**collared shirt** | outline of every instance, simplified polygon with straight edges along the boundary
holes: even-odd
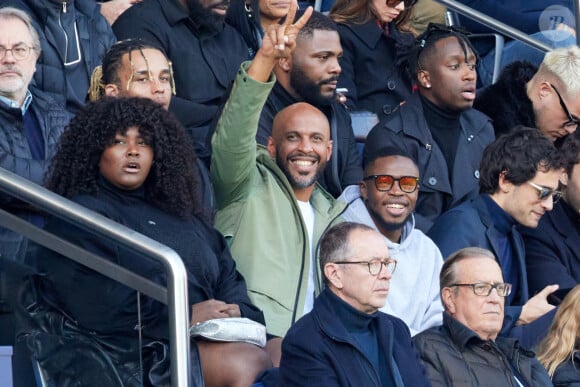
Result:
[[[18,103],[18,102],[8,98],[1,95],[0,96],[0,101],[6,105],[11,108],[20,108],[23,116],[26,112],[32,101],[32,96],[31,91],[27,90],[25,98],[21,107]]]

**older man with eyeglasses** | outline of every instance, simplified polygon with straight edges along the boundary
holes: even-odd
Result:
[[[6,169],[38,184],[43,184],[44,179],[50,160],[56,151],[57,142],[69,118],[62,104],[57,103],[51,95],[29,86],[35,71],[41,48],[38,34],[32,24],[30,17],[23,11],[9,7],[0,7],[0,168]],[[27,241],[20,235],[0,227],[0,259],[23,260],[27,251]],[[44,216],[23,203],[0,194],[0,207],[41,227],[44,222]]]
[[[398,262],[390,257],[385,242],[381,235],[366,225],[350,222],[344,222],[329,229],[320,241],[320,267],[326,287],[316,300],[312,311],[296,323],[288,332],[283,342],[280,369],[281,378],[279,386],[366,386],[407,386],[420,387],[429,385],[415,349],[412,344],[409,331],[402,320],[378,311],[384,304],[390,291],[390,284]]]
[[[391,296],[380,310],[403,320],[408,326],[412,336],[424,330],[441,324],[443,310],[439,296],[439,272],[444,260],[436,244],[416,227],[414,212],[419,194],[419,168],[409,154],[401,149],[388,146],[377,149],[366,156],[364,168],[364,177],[358,186],[348,186],[339,198],[349,204],[343,215],[344,219],[364,224],[378,231],[383,237],[392,258],[398,260],[398,274],[391,282],[390,291]]]
[[[448,387],[461,386],[553,386],[545,370],[535,357],[533,353],[522,348],[517,340],[498,336],[503,324],[505,298],[511,294],[512,285],[504,282],[502,272],[493,255],[489,250],[475,247],[460,250],[448,257],[440,273],[441,297],[445,310],[442,326],[429,329],[413,338],[427,372],[428,377],[433,386],[444,386]]]
[[[562,195],[558,190],[559,180],[563,170],[559,154],[551,141],[534,128],[517,127],[510,133],[499,138],[485,149],[480,168],[480,196],[445,213],[435,222],[428,234],[439,247],[443,256],[448,256],[461,248],[478,246],[493,252],[507,282],[512,283],[512,292],[507,297],[505,304],[505,318],[501,335],[519,339],[525,347],[531,348],[544,337],[553,318],[555,308],[547,302],[547,297],[559,288],[555,285],[547,286],[537,294],[530,298],[525,262],[525,249],[520,230],[521,226],[535,228],[542,217]]]

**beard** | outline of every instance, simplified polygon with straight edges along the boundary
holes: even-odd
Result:
[[[329,106],[336,97],[336,92],[334,92],[329,96],[321,95],[321,87],[327,83],[338,80],[338,75],[321,81],[317,83],[311,80],[308,76],[295,61],[290,71],[290,85],[296,93],[301,96],[304,101],[314,106]]]
[[[318,162],[318,167],[314,175],[310,177],[304,175],[304,178],[300,179],[294,176],[290,171],[288,167],[289,162],[288,157],[285,159],[280,158],[280,153],[277,149],[276,156],[276,162],[278,166],[282,171],[288,180],[292,188],[299,189],[303,189],[311,186],[317,182],[324,170],[326,166],[326,161],[322,161],[320,157],[316,156],[312,156],[317,158]]]
[[[214,32],[219,32],[223,30],[225,23],[225,17],[217,14],[211,11],[211,8],[206,8],[196,0],[187,0],[187,3],[189,11],[189,16],[199,27],[199,29],[205,29]],[[229,4],[229,0],[225,0],[220,3],[212,5],[215,6],[221,4]]]
[[[389,222],[384,219],[379,212],[378,212],[373,208],[368,205],[368,200],[365,200],[365,205],[371,217],[379,229],[379,230],[392,231],[396,231],[402,228],[404,225],[410,218],[413,215],[411,211],[406,218],[400,222]]]

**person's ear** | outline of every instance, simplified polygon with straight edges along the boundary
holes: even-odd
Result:
[[[289,57],[285,57],[287,58],[280,58],[278,61],[278,65],[283,71],[288,72],[290,71],[291,67],[291,58]]]
[[[327,152],[327,157],[326,161],[328,162],[330,159],[332,155],[333,147],[333,141],[331,140],[328,141]]]
[[[428,71],[424,70],[420,70],[417,75],[418,83],[419,81],[420,86],[424,88],[429,89],[431,88],[431,84],[430,75]]]
[[[567,172],[565,171],[563,171],[559,179],[560,183],[565,186],[567,187],[569,183],[569,177]]]
[[[366,201],[368,197],[367,185],[366,181],[362,180],[359,183],[360,194],[363,201],[367,202]]]
[[[552,96],[554,92],[549,82],[545,81],[539,84],[537,90],[538,96],[541,101],[542,101],[546,100],[544,99]]]
[[[503,193],[508,193],[512,190],[513,186],[513,183],[506,178],[507,171],[502,171],[499,176],[498,183],[498,189]]]
[[[104,88],[105,94],[106,96],[115,97],[119,97],[119,89],[117,85],[113,84],[106,84]]]
[[[276,148],[274,140],[272,136],[269,136],[267,145],[267,149],[270,155],[270,157],[275,158],[276,156]]]
[[[332,262],[328,262],[324,267],[324,274],[327,279],[332,285],[335,289],[343,289],[342,273],[340,267],[336,264]]]
[[[455,289],[448,287],[444,287],[441,291],[441,296],[444,308],[450,315],[454,315],[456,313],[455,296]]]

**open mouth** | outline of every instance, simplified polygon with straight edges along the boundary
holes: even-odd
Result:
[[[466,99],[471,101],[475,100],[476,95],[476,91],[475,87],[471,87],[464,89],[461,93],[462,97]]]
[[[137,162],[129,162],[124,166],[123,170],[128,173],[136,173],[140,171],[140,164]]]

